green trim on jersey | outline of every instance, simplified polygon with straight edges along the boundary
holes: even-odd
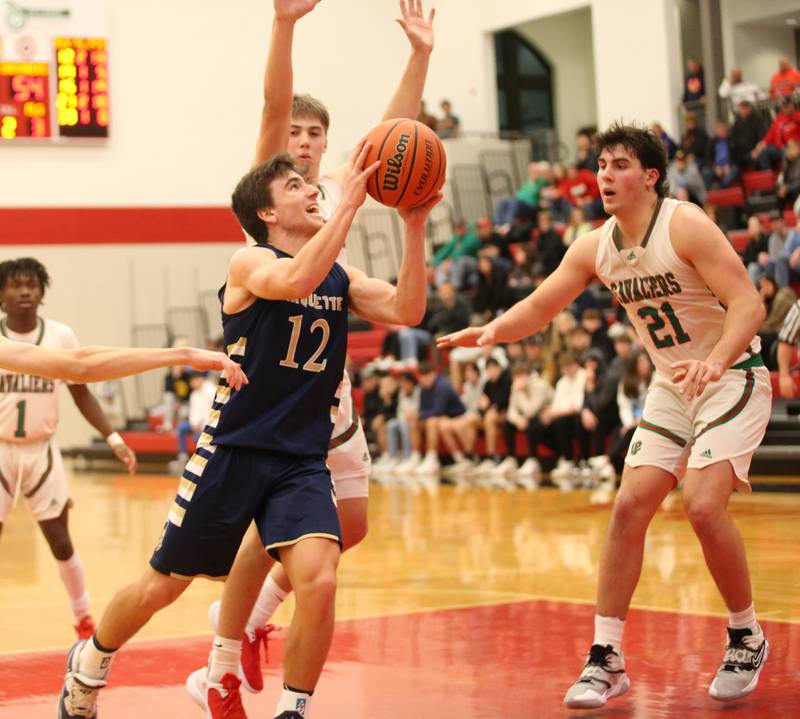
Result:
[[[354,400],[351,396],[352,410],[354,419],[350,426],[343,432],[337,436],[331,438],[328,447],[329,450],[339,447],[351,439],[357,431],[359,424],[359,417],[356,411]]]
[[[731,408],[721,415],[707,424],[705,428],[698,433],[695,438],[696,439],[712,429],[730,421],[740,414],[748,402],[752,395],[755,383],[755,377],[752,371],[748,369],[745,375],[745,386],[742,394],[735,404]]]
[[[644,249],[648,243],[653,230],[661,208],[663,204],[664,197],[659,197],[652,213],[650,221],[643,238],[639,246]],[[615,222],[612,232],[612,237],[615,245],[620,252],[631,249],[622,247],[622,236],[617,223]]]
[[[730,369],[739,370],[746,370],[755,367],[765,367],[762,355],[758,353],[739,363],[730,367]]]
[[[45,332],[45,322],[41,317],[37,317],[37,324],[38,334],[33,344],[39,346],[42,340]],[[7,327],[6,319],[0,320],[0,333],[9,340],[16,341],[9,337],[7,333],[8,328]]]
[[[643,418],[641,418],[639,426],[641,428],[658,434],[668,439],[681,447],[685,447],[687,445],[687,441],[664,427],[659,426],[652,423]]]

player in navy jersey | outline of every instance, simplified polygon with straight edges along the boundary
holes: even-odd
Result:
[[[218,628],[209,662],[206,686],[209,717],[245,718],[237,676],[242,634],[252,605],[275,556],[281,561],[296,593],[296,615],[288,633],[284,665],[284,688],[275,715],[283,719],[305,716],[332,639],[337,565],[340,552],[340,531],[333,489],[325,458],[345,356],[347,308],[374,322],[411,325],[419,322],[425,310],[424,225],[441,194],[420,208],[401,212],[406,229],[406,246],[396,288],[336,261],[356,212],[365,199],[367,181],[379,164],[363,167],[369,144],[361,141],[353,152],[339,207],[328,222],[323,222],[317,201],[319,191],[296,172],[289,156],[279,156],[252,169],[239,183],[233,197],[234,212],[256,245],[240,249],[232,258],[221,295],[225,336],[229,355],[239,358],[251,384],[239,393],[221,382],[205,429],[186,468],[161,539],[142,578],[114,596],[92,639],[76,643],[69,653],[65,683],[59,699],[59,719],[97,716],[96,700],[99,689],[105,685],[114,653],[160,609],[177,599],[196,575],[226,580]],[[257,526],[265,550],[236,553],[251,521]]]

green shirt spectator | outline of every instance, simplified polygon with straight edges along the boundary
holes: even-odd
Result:
[[[452,238],[436,252],[432,263],[437,266],[447,259],[453,260],[463,256],[477,257],[481,243],[473,224],[467,225],[461,223],[456,225],[455,232]]]

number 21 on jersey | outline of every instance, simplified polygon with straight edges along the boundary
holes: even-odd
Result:
[[[637,313],[639,317],[647,322],[647,328],[654,344],[657,349],[661,349],[674,346],[676,344],[683,344],[690,341],[690,337],[683,328],[672,307],[668,302],[663,302],[658,309],[653,307],[641,307]],[[672,329],[672,333],[659,334],[665,327],[665,321],[661,315],[667,318]]]

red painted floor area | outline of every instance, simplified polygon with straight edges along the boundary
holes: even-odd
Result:
[[[724,622],[719,619],[633,610],[629,619],[624,645],[633,689],[598,712],[571,712],[561,705],[562,695],[578,674],[594,628],[592,607],[567,603],[527,602],[341,622],[337,627],[333,648],[314,701],[313,719],[523,719],[575,716],[635,717],[645,719],[664,717],[800,717],[800,625],[763,622],[772,649],[757,690],[743,701],[724,705],[710,699],[705,690],[723,654]],[[203,717],[182,688],[185,675],[206,660],[209,638],[136,644],[123,651],[115,662],[111,686],[102,692],[99,706],[102,719]],[[0,657],[0,717],[4,719],[54,719],[56,696],[63,676],[65,652]],[[264,694],[244,697],[251,719],[269,719],[279,691],[279,661],[283,645],[282,632],[271,643],[271,664]]]

